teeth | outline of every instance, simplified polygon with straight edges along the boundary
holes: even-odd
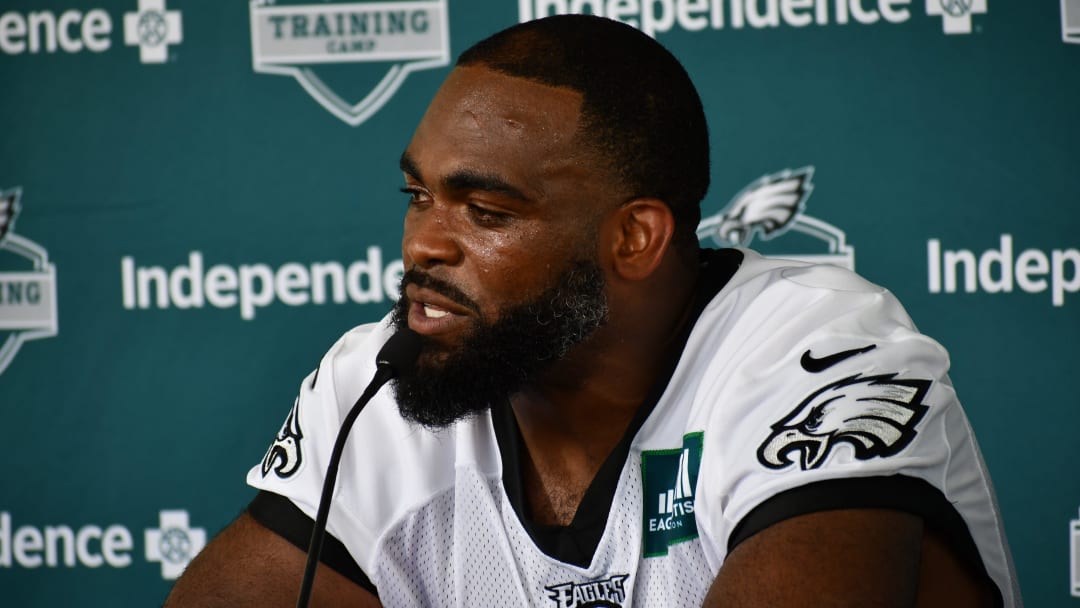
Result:
[[[424,312],[426,317],[431,318],[441,318],[446,316],[450,313],[448,311],[436,308],[429,305],[424,305]]]

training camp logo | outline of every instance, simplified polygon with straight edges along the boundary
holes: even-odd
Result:
[[[694,493],[699,473],[703,443],[703,434],[699,432],[684,435],[682,448],[642,452],[643,508],[643,532],[645,557],[667,556],[669,546],[697,538],[698,534],[694,513],[695,503]]]
[[[630,577],[625,574],[620,574],[605,579],[579,583],[570,582],[544,587],[549,593],[549,597],[555,604],[557,608],[622,608],[626,600],[625,580]]]
[[[771,426],[772,432],[760,446],[757,455],[760,463],[769,469],[783,469],[795,463],[803,470],[819,468],[836,445],[846,443],[853,447],[855,459],[864,460],[895,455],[910,443],[917,434],[915,428],[929,408],[922,402],[931,384],[930,380],[897,378],[897,374],[866,376],[856,374],[824,386],[811,394],[786,416]],[[808,372],[818,373],[844,360],[868,351],[874,347],[865,347],[816,358],[808,351],[803,355],[802,365]]]
[[[656,0],[640,3],[620,2],[616,0],[585,2],[578,0],[519,0],[519,21],[524,22],[550,15],[582,12],[587,5],[590,13],[622,21],[653,37],[676,28],[689,32],[712,30],[772,29],[782,26],[801,28],[813,25],[820,26],[856,24],[862,25],[907,23],[911,18],[912,6],[924,0],[894,0],[866,3],[861,0],[804,0],[796,2],[789,0],[702,0],[698,2],[687,2],[683,0]],[[925,12],[928,17],[942,17],[942,29],[945,34],[967,34],[972,32],[972,15],[987,13],[987,0],[925,0]]]
[[[262,460],[261,469],[264,479],[272,469],[279,478],[286,479],[294,475],[299,469],[303,461],[301,446],[303,435],[300,425],[298,410],[299,404],[299,396],[296,401],[281,429]]]
[[[25,341],[53,337],[58,333],[58,320],[56,302],[56,268],[49,261],[46,249],[14,232],[16,220],[20,210],[21,188],[15,188],[8,190],[0,190],[0,270],[0,291],[0,375],[6,369]]]
[[[1061,8],[1062,38],[1064,42],[1071,43],[1080,44],[1080,0],[1061,0]]]
[[[8,55],[54,53],[76,54],[85,51],[101,53],[112,48],[113,18],[106,10],[99,8],[85,9],[68,9],[58,14],[48,10],[38,10],[22,14],[15,11],[4,12],[0,17],[0,52]],[[138,46],[140,61],[144,64],[160,64],[167,62],[169,46],[182,43],[182,18],[179,10],[167,10],[165,0],[139,0],[137,11],[123,13],[124,43],[129,46]]]
[[[816,263],[826,263],[854,270],[854,248],[847,244],[845,233],[837,227],[804,214],[807,201],[814,189],[812,181],[814,166],[807,166],[796,170],[788,169],[761,177],[739,192],[720,212],[703,218],[697,229],[697,235],[702,244],[722,247],[747,246],[756,238],[767,242],[789,233],[798,233],[811,238],[805,240],[799,247],[810,247],[823,240],[828,253],[792,253],[787,249],[761,247],[763,254]],[[786,239],[793,244],[797,239]]]
[[[356,126],[364,122],[388,102],[411,72],[448,65],[450,57],[447,6],[446,0],[425,0],[345,3],[337,2],[318,2],[278,4],[273,0],[253,0],[250,7],[253,66],[255,72],[291,76],[324,108],[349,125]]]

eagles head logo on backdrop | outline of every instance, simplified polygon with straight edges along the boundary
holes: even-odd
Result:
[[[367,120],[389,101],[411,72],[445,66],[450,60],[447,0],[392,0],[380,2],[336,2],[296,0],[281,4],[273,0],[252,0],[250,7],[253,68],[255,72],[291,76],[324,108],[349,125],[356,126]]]
[[[797,169],[787,169],[763,176],[753,182],[733,197],[726,207],[713,215],[705,215],[697,228],[697,236],[703,245],[725,247],[754,245],[761,253],[772,256],[818,263],[827,263],[854,270],[854,248],[846,243],[846,234],[835,226],[804,214],[806,203],[814,189],[812,181],[815,167],[807,166]],[[787,236],[779,246],[769,243],[780,236]],[[759,245],[754,242],[756,237],[764,243]]]

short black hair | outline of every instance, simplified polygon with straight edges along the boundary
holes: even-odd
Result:
[[[480,41],[461,54],[456,66],[480,65],[508,75],[581,92],[583,100],[581,109],[583,142],[592,148],[636,197],[655,197],[667,203],[676,219],[676,242],[682,245],[697,244],[695,232],[700,219],[700,203],[706,193],[710,180],[708,130],[700,97],[681,63],[659,43],[631,26],[605,18],[588,15],[558,15],[518,24]]]

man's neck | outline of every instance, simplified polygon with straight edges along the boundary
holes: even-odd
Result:
[[[683,289],[665,291],[667,297],[661,302],[642,300],[613,313],[612,321],[539,378],[532,386],[514,396],[511,403],[524,442],[522,474],[533,520],[539,523],[566,525],[571,521],[585,492],[602,465],[625,434],[630,424],[673,357],[681,352],[683,329],[694,320],[694,284],[693,280],[683,283]]]

